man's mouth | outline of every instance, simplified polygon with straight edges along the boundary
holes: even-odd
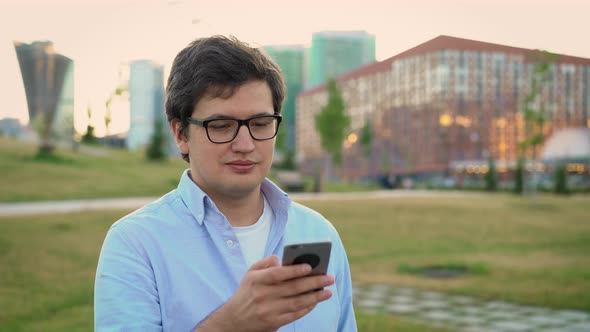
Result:
[[[226,165],[236,172],[242,173],[247,172],[251,170],[255,167],[256,163],[252,161],[246,160],[237,160],[226,163]]]

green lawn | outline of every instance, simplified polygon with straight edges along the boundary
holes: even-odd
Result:
[[[562,308],[576,308],[590,311],[590,196],[578,196],[571,198],[540,196],[536,205],[531,207],[528,199],[507,194],[491,195],[484,194],[471,197],[435,198],[405,198],[378,200],[304,202],[309,206],[320,211],[336,225],[347,247],[354,279],[359,282],[380,283],[476,296],[483,299],[497,299],[521,303]],[[427,266],[462,266],[474,272],[462,277],[453,279],[433,279],[406,273],[416,268]]]
[[[181,173],[188,167],[187,163],[178,158],[164,162],[148,162],[142,153],[130,153],[122,150],[92,147],[90,153],[86,148],[77,153],[67,150],[58,150],[54,158],[46,159],[35,159],[36,146],[5,138],[0,138],[0,173],[2,177],[0,184],[0,202],[71,199],[141,196],[160,196],[176,187]]]
[[[14,332],[23,331],[93,331],[93,286],[95,269],[102,240],[111,223],[130,211],[109,211],[12,218],[0,218],[0,331]],[[390,316],[369,315],[357,312],[360,331],[442,332],[447,331]]]
[[[528,201],[517,197],[500,195],[464,198],[400,198],[387,200],[325,201],[305,202],[332,220],[339,231],[348,250],[354,281],[388,283],[394,285],[472,295],[484,299],[496,299],[561,308],[590,309],[590,223],[588,212],[589,197],[561,198],[541,197],[536,208],[529,208]],[[56,215],[0,218],[0,331],[90,331],[92,327],[92,288],[99,249],[109,225],[129,211],[106,211]],[[389,315],[372,315],[357,312],[360,331],[442,331]],[[435,280],[407,273],[407,266],[422,266],[431,264],[474,267],[475,274],[455,279]]]
[[[188,168],[188,164],[178,157],[174,157],[164,162],[148,162],[142,152],[130,153],[125,150],[83,145],[77,154],[70,150],[59,149],[52,158],[39,159],[35,157],[37,149],[35,145],[21,142],[0,136],[0,173],[2,177],[0,184],[0,202],[10,202],[77,199],[146,196],[160,196],[175,188],[183,171]],[[325,183],[324,191],[337,192],[366,191],[380,189],[376,186],[337,183]],[[312,190],[312,178],[306,178],[306,189]]]

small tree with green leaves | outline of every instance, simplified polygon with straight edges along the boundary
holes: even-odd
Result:
[[[517,194],[522,194],[524,190],[524,162],[523,158],[519,158],[517,162],[517,163],[514,176],[514,185],[513,192]]]
[[[53,148],[49,148],[49,147],[44,137],[46,130],[47,123],[45,119],[44,113],[39,112],[32,120],[31,118],[31,123],[32,127],[38,135],[40,142],[39,148],[37,154],[41,156],[49,155],[53,152]]]
[[[485,178],[486,190],[489,191],[496,191],[497,189],[498,176],[497,173],[494,160],[493,158],[489,158],[488,161],[488,170],[486,174],[485,173]]]
[[[88,121],[86,133],[83,135],[81,141],[86,144],[96,144],[97,140],[94,132],[95,128],[91,125],[92,111],[90,105],[88,105],[87,110]]]
[[[367,162],[367,168],[370,174],[370,162],[372,159],[372,153],[373,131],[370,120],[368,118],[361,130],[360,137],[360,143],[362,151],[364,158]]]
[[[106,110],[104,119],[105,123],[106,133],[108,136],[110,133],[110,125],[112,122],[112,112],[111,105],[114,97],[119,96],[121,96],[129,90],[126,86],[120,86],[115,89],[111,94],[105,103],[105,106]]]
[[[545,109],[545,104],[543,96],[547,84],[551,78],[551,69],[552,63],[558,60],[558,56],[554,54],[544,51],[536,51],[533,54],[535,62],[531,79],[531,86],[529,94],[525,97],[522,111],[525,123],[525,139],[520,142],[519,146],[525,158],[529,158],[534,162],[530,178],[527,182],[526,175],[523,181],[524,187],[530,194],[533,201],[536,194],[537,184],[536,165],[539,157],[537,153],[538,146],[542,145],[544,141],[544,126],[547,119],[547,113]]]
[[[556,167],[554,175],[554,192],[557,194],[566,195],[570,193],[567,182],[567,170],[564,164],[560,164]]]
[[[315,117],[315,125],[320,137],[320,142],[322,149],[328,153],[336,165],[340,165],[342,160],[341,151],[342,153],[342,144],[345,138],[346,132],[350,125],[351,120],[346,111],[344,101],[337,85],[333,79],[328,82],[328,102]],[[321,190],[321,167],[317,167],[316,174],[316,190]]]
[[[158,161],[166,159],[165,146],[165,133],[163,120],[159,119],[154,122],[154,131],[151,137],[150,142],[147,148],[146,153],[148,160],[154,161]]]
[[[361,131],[360,143],[362,147],[364,156],[366,157],[370,157],[372,151],[373,133],[373,132],[370,120],[367,119]]]

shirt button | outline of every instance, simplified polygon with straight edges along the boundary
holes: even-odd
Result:
[[[226,244],[228,247],[232,247],[234,244],[235,243],[231,240],[227,240],[226,243]]]

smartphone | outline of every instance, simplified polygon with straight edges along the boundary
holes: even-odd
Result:
[[[292,265],[306,263],[312,267],[311,275],[323,275],[327,273],[328,264],[330,259],[330,255],[332,243],[329,240],[324,242],[317,242],[297,243],[285,245],[284,247],[282,263],[284,265]]]

